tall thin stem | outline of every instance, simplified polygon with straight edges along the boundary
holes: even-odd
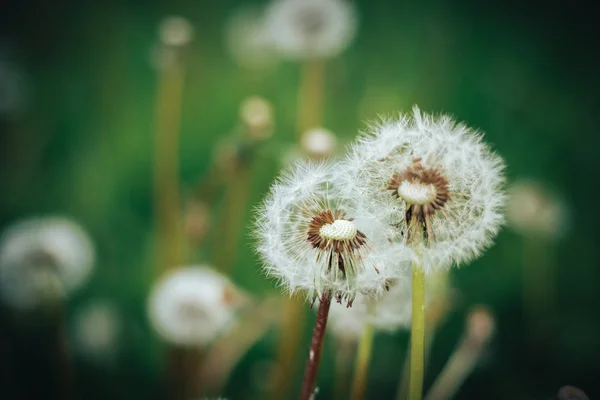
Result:
[[[359,343],[358,351],[355,366],[355,371],[352,392],[352,400],[358,400],[363,399],[366,389],[368,370],[369,363],[371,357],[374,334],[374,330],[372,324],[366,324]]]
[[[481,353],[481,346],[475,346],[464,338],[459,346],[452,355],[440,374],[435,381],[425,398],[427,400],[448,400],[454,397],[459,388],[466,379],[475,366]]]
[[[425,334],[425,276],[418,263],[413,263],[412,280],[412,321],[411,336],[410,367],[409,400],[422,400],[424,369],[424,356]]]
[[[310,400],[315,390],[322,350],[326,329],[327,321],[331,303],[331,293],[324,293],[321,297],[312,337],[308,360],[306,364],[304,378],[301,393],[300,400]]]
[[[298,96],[298,119],[297,132],[298,138],[307,130],[315,127],[321,124],[322,117],[323,103],[324,63],[322,60],[312,60],[304,63],[302,67],[301,76],[300,88]]]
[[[158,254],[157,272],[159,273],[166,268],[177,265],[180,256],[179,241],[179,170],[179,136],[182,95],[184,83],[184,63],[166,66],[159,71],[159,84],[157,96],[156,115],[154,188],[154,201],[157,235],[157,248]]]

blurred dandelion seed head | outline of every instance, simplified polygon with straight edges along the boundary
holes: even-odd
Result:
[[[306,154],[313,158],[325,158],[331,156],[335,150],[337,142],[335,134],[325,128],[319,127],[308,130],[303,133],[300,139],[300,143],[302,148]]]
[[[266,24],[273,39],[275,46],[282,56],[292,59],[322,58],[333,57],[345,50],[352,41],[356,33],[357,23],[356,14],[353,6],[348,2],[340,0],[273,0],[266,11]]]
[[[358,340],[367,324],[371,325],[377,330],[392,333],[400,329],[410,329],[412,314],[412,290],[408,278],[389,282],[389,288],[378,301],[373,301],[359,294],[351,309],[336,304],[331,306],[328,327],[335,337],[344,340]],[[443,300],[443,292],[440,287],[441,283],[437,273],[427,283],[426,289],[427,303],[431,304],[438,300]]]
[[[531,180],[521,180],[514,183],[509,187],[508,194],[507,218],[509,226],[524,236],[536,236],[553,239],[559,239],[568,230],[569,220],[567,208],[561,198],[555,193],[541,183]]]
[[[291,293],[302,290],[311,301],[329,291],[340,303],[343,299],[350,306],[357,294],[361,293],[370,298],[377,298],[382,295],[391,279],[400,279],[405,272],[401,267],[403,260],[397,258],[392,260],[386,252],[390,245],[385,236],[386,229],[375,220],[355,215],[353,197],[341,196],[337,175],[341,171],[336,164],[317,164],[300,162],[279,178],[258,210],[256,221],[255,235],[257,240],[257,249],[264,263],[265,272],[270,276],[277,278],[282,286]]]
[[[179,16],[170,16],[165,18],[160,22],[159,29],[159,38],[161,43],[168,46],[178,47],[186,45],[192,40],[194,31],[192,24],[186,18]]]
[[[248,132],[251,138],[258,140],[263,140],[268,138],[272,135],[274,122],[272,105],[264,98],[257,96],[252,96],[247,98],[241,103],[239,112],[241,121],[247,129]]]
[[[396,119],[385,119],[370,126],[353,147],[344,164],[346,182],[342,186],[347,193],[361,193],[358,212],[370,215],[396,228],[390,238],[399,253],[410,252],[413,259],[418,259],[426,274],[465,263],[476,257],[491,244],[503,221],[502,209],[504,204],[503,182],[504,161],[483,143],[481,134],[445,115],[437,116],[422,113],[416,106],[412,115],[402,115]],[[414,231],[411,226],[420,228]]]
[[[105,359],[114,356],[117,350],[120,335],[122,328],[120,319],[117,310],[111,303],[103,301],[95,301],[87,304],[77,311],[74,318],[74,329],[75,343],[78,350],[81,354],[93,359]]]
[[[33,308],[49,301],[53,301],[70,293],[82,285],[90,276],[94,262],[94,249],[91,240],[85,231],[73,221],[62,217],[45,217],[30,219],[18,222],[6,230],[0,239],[0,291],[3,301],[16,309],[23,310]]]
[[[190,266],[170,271],[159,280],[155,285],[148,300],[148,311],[151,324],[160,336],[165,340],[176,345],[189,346],[204,346],[211,342],[225,330],[234,319],[234,313],[241,299],[232,283],[224,276],[206,266]]]

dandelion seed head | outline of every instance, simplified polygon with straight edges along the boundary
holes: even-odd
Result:
[[[179,16],[169,16],[162,20],[159,27],[159,39],[164,45],[178,47],[188,44],[192,39],[194,30],[192,25],[186,18]]]
[[[380,297],[385,290],[387,280],[402,277],[406,272],[402,266],[410,260],[389,257],[389,243],[384,236],[385,228],[378,226],[377,221],[354,213],[353,197],[341,196],[337,175],[338,164],[318,164],[301,162],[282,175],[272,187],[270,193],[257,211],[255,230],[257,250],[263,261],[265,272],[278,280],[288,292],[303,291],[311,301],[327,292],[339,301],[343,300],[350,305],[358,293],[375,298]]]
[[[358,340],[368,323],[376,330],[391,333],[410,326],[412,313],[411,306],[412,290],[406,279],[392,284],[379,300],[374,301],[361,295],[357,297],[351,309],[342,304],[332,304],[329,317],[328,328],[336,338],[347,340]]]
[[[419,262],[426,273],[430,273],[465,263],[476,257],[491,244],[503,221],[504,192],[503,161],[483,143],[481,134],[445,115],[436,116],[423,113],[415,106],[412,115],[403,115],[394,119],[384,119],[370,126],[353,147],[344,164],[346,182],[342,186],[347,193],[359,193],[360,213],[367,213],[393,227],[394,231],[389,238],[400,253],[409,252],[414,260]]]
[[[247,129],[249,134],[253,139],[262,140],[266,139],[272,135],[273,131],[273,124],[274,120],[273,115],[273,109],[271,103],[259,96],[252,96],[247,98],[241,103],[240,110],[240,118],[242,122]]]
[[[509,226],[521,234],[527,236],[534,236],[552,239],[559,239],[568,230],[569,220],[568,212],[564,202],[557,194],[541,183],[530,179],[524,179],[516,182],[511,185],[508,190],[507,218]]]
[[[357,22],[354,8],[350,3],[340,0],[274,0],[266,10],[266,25],[272,37],[275,46],[283,56],[292,59],[323,58],[336,56],[344,50],[351,42],[355,36]]]
[[[334,152],[337,142],[335,134],[324,128],[319,127],[308,130],[301,135],[300,142],[302,148],[310,157],[317,158],[325,158],[330,156]]]
[[[41,305],[48,301],[54,301],[67,295],[83,285],[92,272],[94,261],[94,249],[91,240],[85,231],[74,221],[61,217],[41,217],[20,221],[6,229],[0,238],[0,296],[7,305],[19,310],[31,309]]]
[[[211,342],[228,327],[234,318],[234,314],[240,298],[233,284],[224,276],[205,266],[191,266],[172,270],[162,277],[155,285],[148,300],[148,314],[153,327],[162,338],[171,343],[184,346],[202,346]]]
[[[78,309],[75,314],[74,321],[74,342],[78,352],[92,360],[98,361],[105,360],[115,355],[119,345],[118,340],[123,328],[117,309],[110,303],[106,301],[93,301]]]

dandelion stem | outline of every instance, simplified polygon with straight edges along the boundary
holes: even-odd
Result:
[[[300,88],[298,96],[298,120],[297,133],[298,137],[307,130],[315,127],[321,124],[323,103],[324,62],[321,60],[312,60],[304,63],[302,67]]]
[[[411,334],[410,367],[409,400],[421,400],[422,396],[424,369],[425,322],[425,275],[417,262],[413,263],[412,282],[412,323]]]
[[[175,64],[160,70],[156,109],[155,157],[154,182],[154,202],[157,234],[158,270],[159,274],[164,268],[176,265],[179,260],[179,229],[178,225],[179,213],[179,135],[181,106],[184,78],[184,70],[183,65]]]
[[[319,366],[326,329],[327,321],[331,303],[331,294],[326,292],[322,294],[316,319],[312,337],[308,360],[306,364],[304,378],[301,393],[300,400],[309,400],[313,395],[315,390]]]
[[[474,367],[479,356],[479,352],[472,348],[463,340],[461,344],[453,354],[438,377],[427,394],[424,400],[444,400],[451,399],[460,387]]]
[[[372,324],[366,324],[359,343],[355,366],[354,381],[353,379],[352,400],[358,400],[363,399],[365,394],[367,379],[369,362],[371,357],[374,334],[374,330]]]
[[[252,179],[251,165],[247,165],[242,168],[236,168],[234,173],[227,181],[223,200],[224,204],[222,215],[223,222],[215,237],[219,242],[215,248],[214,265],[227,275],[229,274],[236,260],[237,250],[239,242],[240,234],[243,230],[243,225],[245,220],[245,216]]]

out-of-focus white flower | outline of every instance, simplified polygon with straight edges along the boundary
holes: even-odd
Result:
[[[338,164],[320,164],[300,163],[285,174],[273,185],[269,194],[258,210],[256,221],[257,250],[262,258],[267,275],[277,278],[282,286],[291,293],[298,291],[305,293],[311,301],[327,292],[339,301],[345,300],[350,306],[357,294],[361,293],[370,298],[376,298],[382,295],[391,280],[402,278],[406,272],[403,268],[403,260],[399,257],[391,257],[385,252],[391,247],[385,235],[391,229],[379,225],[376,220],[364,218],[354,210],[354,196],[342,197],[336,174],[341,172]]]
[[[241,67],[253,70],[263,70],[271,68],[277,64],[278,58],[275,51],[273,40],[266,28],[264,21],[264,14],[262,9],[253,7],[245,7],[236,11],[231,17],[226,26],[226,44],[231,56]]]
[[[31,218],[17,223],[6,230],[0,239],[0,294],[4,302],[15,309],[25,310],[35,307],[47,301],[59,298],[75,290],[85,282],[92,271],[94,260],[94,250],[91,240],[81,227],[71,220],[60,217]]]
[[[95,359],[105,359],[114,356],[119,345],[118,340],[122,328],[120,318],[116,308],[108,302],[101,302],[99,301],[90,303],[84,306],[77,311],[74,317],[74,342],[79,352],[85,356]]]
[[[271,103],[259,96],[252,96],[245,99],[240,106],[240,118],[252,139],[262,140],[270,137],[273,131],[273,109]]]
[[[185,18],[180,16],[169,16],[162,20],[159,26],[159,39],[162,44],[169,46],[179,47],[187,44],[192,40],[194,31],[192,24]]]
[[[377,302],[359,295],[351,309],[336,304],[331,306],[328,323],[328,328],[336,338],[351,340],[357,340],[362,334],[366,324],[371,324],[376,330],[391,333],[401,329],[409,328],[411,324],[412,312],[412,287],[407,281],[400,281],[396,283],[391,282],[389,289]],[[444,301],[448,283],[444,273],[434,275],[427,281],[426,290],[428,304],[438,300]]]
[[[356,194],[361,203],[360,212],[374,217],[396,227],[396,232],[390,237],[399,253],[410,252],[427,274],[465,263],[477,256],[491,244],[503,221],[502,209],[505,197],[503,193],[503,160],[489,149],[482,141],[482,135],[446,115],[436,116],[424,114],[415,106],[413,116],[403,116],[395,120],[386,120],[371,126],[369,132],[360,137],[344,164],[346,182],[342,185],[347,195]]]
[[[328,330],[337,338],[348,340],[357,340],[362,334],[366,325],[371,324],[375,329],[389,332],[393,332],[401,328],[409,326],[411,321],[411,299],[412,293],[410,285],[404,284],[392,285],[388,292],[385,292],[379,301],[373,301],[360,295],[356,299],[352,307],[348,308],[339,304],[332,304],[330,310],[328,322]]]
[[[335,149],[337,142],[336,136],[330,131],[321,127],[314,128],[307,131],[302,134],[300,139],[300,143],[304,152],[313,158],[325,158],[331,156]]]
[[[164,340],[177,345],[186,346],[204,346],[211,342],[227,328],[233,320],[235,311],[242,298],[240,294],[231,282],[224,276],[206,266],[191,266],[170,271],[157,282],[152,291],[148,301],[148,309],[149,317],[153,327]]]
[[[326,58],[335,56],[342,52],[352,41],[356,34],[357,22],[355,11],[351,3],[341,0],[274,0],[266,10],[266,23],[276,47],[283,56],[292,59]]]
[[[555,239],[559,238],[568,230],[568,213],[563,201],[557,195],[540,183],[532,180],[520,180],[511,185],[508,191],[508,198],[507,217],[509,225],[514,229],[520,233],[527,236],[537,236]]]

